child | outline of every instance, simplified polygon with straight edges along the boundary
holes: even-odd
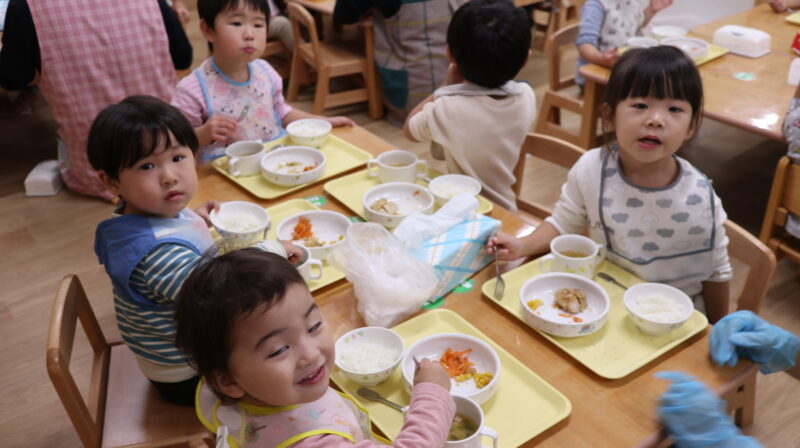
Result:
[[[405,134],[411,141],[430,141],[443,147],[448,172],[467,174],[479,180],[483,187],[483,194],[511,212],[516,210],[516,201],[512,187],[515,181],[513,171],[518,160],[521,146],[536,117],[536,98],[529,84],[511,81],[530,58],[531,33],[526,13],[508,0],[475,0],[466,3],[454,13],[447,34],[447,53],[450,65],[444,85],[412,110],[405,124]]]
[[[175,298],[184,280],[204,252],[213,248],[214,243],[204,217],[219,204],[215,201],[205,202],[194,213],[186,207],[195,192],[197,184],[194,156],[198,146],[196,137],[187,120],[177,109],[154,97],[134,96],[101,111],[92,125],[88,140],[88,157],[105,186],[122,199],[114,217],[99,224],[96,233],[95,251],[112,280],[117,322],[123,339],[136,356],[140,368],[166,400],[179,404],[192,405],[198,375],[186,362],[184,356],[174,345],[174,324],[173,317]],[[287,255],[280,243],[264,241],[258,244],[264,249]]]
[[[235,141],[248,140],[269,141],[284,134],[283,125],[302,118],[320,118],[328,121],[334,126],[353,126],[353,122],[345,117],[319,117],[294,109],[285,103],[282,91],[282,80],[275,70],[261,58],[266,45],[269,10],[266,0],[198,0],[201,32],[214,48],[214,54],[179,83],[172,104],[181,110],[195,129],[201,149],[201,158],[205,161],[223,155],[225,146]]]
[[[769,3],[775,13],[781,13],[785,11],[790,8],[796,8],[800,7],[800,0],[770,0]]]
[[[220,435],[227,426],[228,442],[232,447],[370,447],[379,445],[370,440],[369,418],[353,400],[329,387],[329,379],[334,363],[334,345],[332,334],[301,276],[293,266],[280,257],[253,249],[243,249],[207,261],[198,266],[187,279],[178,299],[176,340],[204,378],[197,392],[196,408],[202,422],[210,430]],[[455,405],[449,393],[450,380],[440,364],[424,359],[415,377],[410,406],[393,447],[443,447],[455,412]]]
[[[783,134],[789,144],[787,154],[793,163],[800,163],[800,85],[795,92],[795,96],[791,101],[784,120],[782,127]],[[785,225],[786,231],[795,237],[800,238],[800,217],[790,212]]]
[[[581,9],[580,15],[581,19],[579,32],[576,42],[579,54],[576,72],[576,81],[582,92],[585,81],[579,73],[579,69],[588,62],[610,68],[614,65],[619,57],[618,48],[626,46],[629,38],[635,35],[641,35],[641,31],[650,21],[654,15],[672,4],[673,0],[650,0],[648,7],[642,11],[639,0],[587,0]]]
[[[727,252],[728,240],[723,225],[726,215],[708,179],[691,164],[675,155],[681,145],[696,133],[700,121],[702,104],[702,83],[695,64],[677,48],[667,46],[626,51],[612,71],[601,108],[604,127],[616,132],[616,142],[586,152],[571,169],[553,214],[529,236],[518,239],[504,233],[489,239],[488,252],[493,253],[492,246],[497,244],[501,259],[509,260],[548,252],[550,241],[559,234],[581,233],[588,224],[589,237],[605,246],[610,261],[628,269],[646,281],[666,283],[681,289],[690,296],[703,297],[710,322],[715,322],[727,313],[731,269]]]

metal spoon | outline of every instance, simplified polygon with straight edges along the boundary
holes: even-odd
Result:
[[[377,392],[371,389],[364,387],[360,387],[357,391],[358,395],[366,399],[383,403],[402,412],[405,412],[406,408],[396,403],[386,399]]]
[[[600,278],[604,280],[614,284],[621,288],[626,289],[628,289],[628,287],[622,284],[614,278],[608,274],[604,272],[597,272],[596,275]]]

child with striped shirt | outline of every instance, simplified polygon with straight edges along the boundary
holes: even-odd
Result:
[[[207,222],[209,212],[218,207],[218,201],[207,201],[194,211],[186,207],[196,191],[197,184],[194,157],[199,145],[194,130],[180,111],[156,98],[147,96],[133,96],[101,111],[92,125],[88,140],[88,158],[108,189],[122,198],[113,218],[100,222],[96,232],[95,251],[112,280],[116,317],[122,338],[134,354],[142,371],[167,401],[190,406],[194,404],[194,394],[199,378],[195,370],[187,364],[184,354],[175,347],[175,329],[174,316],[175,300],[184,280],[193,269],[204,253],[213,250],[214,244]],[[257,244],[263,249],[287,257],[287,248],[291,251],[295,247],[274,241],[263,241]]]

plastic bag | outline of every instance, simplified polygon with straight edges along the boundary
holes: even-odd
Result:
[[[452,227],[473,215],[480,205],[474,195],[462,194],[456,196],[443,205],[436,213],[430,214],[419,213],[410,215],[403,220],[392,233],[413,251],[418,250],[423,243],[430,238],[442,234]]]
[[[355,295],[358,302],[357,308],[367,325],[389,327],[415,311],[430,298],[438,283],[438,279],[432,267],[417,258],[382,226],[374,223],[355,223],[348,228],[346,240],[329,253],[328,263],[345,273],[347,278],[354,286]]]

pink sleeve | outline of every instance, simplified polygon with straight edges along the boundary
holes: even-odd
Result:
[[[286,103],[282,92],[283,84],[282,78],[280,76],[270,64],[262,59],[257,60],[264,65],[263,66],[266,70],[273,88],[273,95],[272,97],[273,107],[279,118],[283,120],[285,116],[291,112],[294,109]]]
[[[188,120],[193,128],[201,126],[208,120],[208,113],[205,98],[199,82],[193,72],[181,80],[177,87],[171,103],[172,105],[180,110]]]
[[[448,432],[455,413],[455,404],[448,391],[434,383],[422,383],[414,386],[409,410],[402,428],[391,447],[399,448],[444,447]],[[384,446],[371,441],[365,441],[355,444],[341,437],[333,435],[322,435],[307,438],[296,444],[294,448],[366,448]]]

